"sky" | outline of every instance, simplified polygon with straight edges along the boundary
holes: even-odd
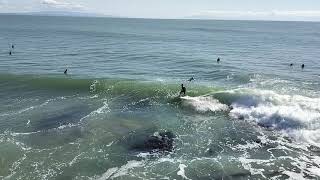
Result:
[[[320,21],[320,0],[0,0],[0,13],[38,12],[41,11],[67,11],[80,12],[95,13],[114,16],[140,18],[175,18],[188,18],[211,19],[237,19],[260,20],[283,20]]]

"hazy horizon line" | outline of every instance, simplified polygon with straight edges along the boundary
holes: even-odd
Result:
[[[18,15],[25,16],[37,16],[58,17],[78,17],[99,18],[109,18],[130,19],[148,19],[153,20],[151,19],[158,20],[200,20],[204,21],[208,20],[219,21],[259,21],[278,22],[316,22],[314,23],[320,22],[320,20],[301,20],[279,19],[273,19],[263,18],[259,19],[249,18],[226,18],[202,17],[195,17],[197,16],[182,17],[165,18],[157,17],[133,17],[125,16],[111,15],[100,13],[84,12],[78,11],[80,12],[68,11],[28,11],[24,12],[6,12],[4,13],[0,12],[0,15],[15,15],[20,16]],[[58,13],[56,14],[51,14],[53,13]],[[60,13],[62,14],[57,14]]]

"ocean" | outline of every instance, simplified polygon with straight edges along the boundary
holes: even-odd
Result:
[[[320,23],[310,22],[228,21],[200,20],[166,20],[144,19],[66,17],[55,17],[0,15],[0,179],[96,179],[100,180],[107,179],[320,179],[320,53]],[[186,96],[178,97],[182,83],[186,88]],[[67,76],[62,72],[68,69]],[[188,81],[193,76],[195,81]]]

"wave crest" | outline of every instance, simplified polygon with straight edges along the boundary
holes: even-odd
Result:
[[[260,126],[279,130],[298,140],[306,141],[315,144],[320,145],[320,140],[319,136],[313,136],[320,131],[320,98],[311,98],[298,95],[284,95],[278,94],[273,91],[269,91],[256,89],[240,89],[242,90],[228,91],[229,95],[235,97],[233,102],[231,103],[232,109],[230,112],[231,117],[255,122]]]

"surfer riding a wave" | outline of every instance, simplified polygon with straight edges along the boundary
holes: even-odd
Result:
[[[184,96],[186,95],[186,89],[182,83],[181,85],[181,90],[179,95],[181,96],[179,97]]]

